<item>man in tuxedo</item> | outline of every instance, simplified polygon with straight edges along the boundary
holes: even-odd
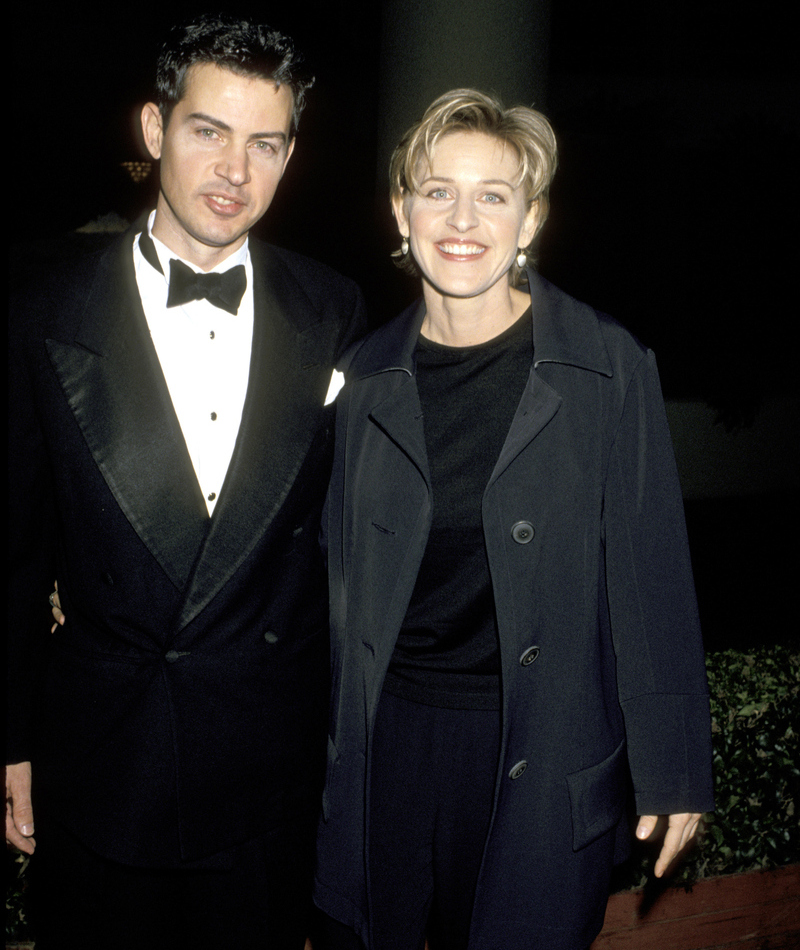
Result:
[[[145,145],[162,166],[158,205],[146,223],[109,248],[48,276],[14,303],[11,331],[11,465],[10,730],[6,784],[6,840],[30,854],[39,901],[37,950],[80,946],[87,940],[120,948],[303,947],[307,924],[313,833],[324,762],[328,692],[327,594],[317,532],[330,468],[333,366],[363,326],[363,302],[355,285],[317,262],[249,239],[249,231],[268,208],[294,148],[297,125],[309,84],[289,40],[261,25],[205,16],[172,31],[158,60],[157,101],[143,107]],[[67,621],[51,635],[41,610],[56,576]]]

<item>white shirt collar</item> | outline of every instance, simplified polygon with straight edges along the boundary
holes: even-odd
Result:
[[[180,260],[197,273],[202,272],[199,267],[172,251],[151,232],[157,211],[153,210],[148,217],[147,226],[147,231],[153,242],[166,280],[170,272],[169,263],[172,258]],[[249,236],[242,246],[209,271],[208,273],[222,273],[235,266],[242,264],[246,265],[249,261]]]

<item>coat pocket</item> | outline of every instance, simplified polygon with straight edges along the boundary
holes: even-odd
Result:
[[[573,835],[573,850],[578,851],[612,830],[620,820],[624,812],[627,771],[627,758],[624,740],[604,761],[566,776],[570,800]]]

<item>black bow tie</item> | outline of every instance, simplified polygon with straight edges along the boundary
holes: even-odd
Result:
[[[222,273],[197,273],[180,260],[172,259],[170,263],[169,290],[167,304],[168,308],[181,305],[189,301],[205,298],[214,305],[232,314],[236,314],[246,287],[246,275],[244,265],[237,265]]]
[[[172,259],[170,263],[169,289],[167,303],[168,308],[179,306],[190,301],[204,298],[214,305],[232,314],[237,314],[247,283],[246,273],[244,265],[237,265],[222,273],[197,273],[180,260]],[[153,242],[145,230],[139,237],[139,245],[143,256],[156,270],[164,274]]]

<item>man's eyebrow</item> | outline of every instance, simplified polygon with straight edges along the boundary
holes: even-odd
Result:
[[[187,120],[194,120],[206,123],[213,126],[223,132],[228,133],[233,132],[233,129],[226,123],[221,120],[207,114],[200,112],[194,112],[187,115]],[[249,136],[249,140],[255,140],[268,138],[277,139],[284,145],[287,141],[287,136],[285,132],[279,131],[266,131],[262,132],[254,133]]]

